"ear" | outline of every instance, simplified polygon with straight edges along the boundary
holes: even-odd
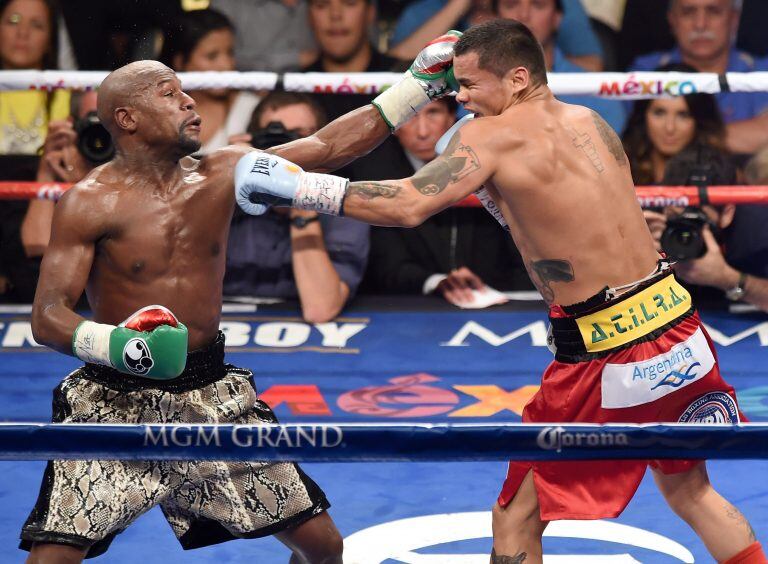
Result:
[[[137,128],[137,121],[134,108],[126,107],[117,107],[114,112],[114,120],[117,127],[131,133],[135,132]]]
[[[732,224],[735,214],[736,206],[732,204],[727,204],[729,205],[724,206],[720,215],[719,224],[720,229],[726,229]]]
[[[530,83],[530,73],[526,67],[519,66],[511,69],[507,72],[502,80],[504,82],[510,87],[513,93],[516,93],[528,87]]]

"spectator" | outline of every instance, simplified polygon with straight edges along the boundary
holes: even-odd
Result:
[[[529,5],[531,0],[417,0],[408,4],[399,18],[391,39],[392,47],[390,54],[399,58],[409,60],[413,58],[428,41],[450,29],[464,29],[493,17],[504,6],[515,10],[519,4]],[[590,25],[589,19],[580,0],[557,0],[564,5],[565,16],[561,30],[556,39],[558,46],[573,63],[589,71],[602,71],[603,65],[600,42]]]
[[[373,228],[371,234],[371,253],[365,282],[367,291],[400,294],[439,294],[452,304],[466,307],[473,304],[475,299],[472,290],[482,291],[487,285],[500,290],[533,290],[532,285],[512,240],[483,208],[450,208],[427,220],[415,229]],[[424,107],[412,120],[400,128],[396,134],[411,166],[408,170],[401,171],[401,176],[409,176],[436,157],[435,144],[455,121],[456,100],[448,97],[433,102]]]
[[[760,220],[746,212],[753,211],[758,206],[741,206],[727,205],[722,207],[702,206],[704,224],[700,232],[703,239],[703,253],[700,257],[679,261],[675,266],[677,276],[694,286],[689,286],[697,301],[730,300],[744,300],[768,312],[768,231],[767,216],[764,212]],[[669,161],[664,181],[670,184],[690,184],[692,179],[697,178],[709,185],[734,184],[736,180],[736,172],[730,160],[722,153],[713,148],[704,146],[691,146],[679,153]],[[671,219],[680,213],[680,209],[667,208],[664,215],[646,213],[653,236],[659,243]],[[753,180],[759,180],[759,174],[768,172],[758,164],[753,166]],[[684,241],[693,241],[696,237],[685,236]],[[737,225],[746,219],[748,225]]]
[[[384,72],[405,70],[403,62],[378,52],[369,39],[368,30],[375,18],[375,9],[371,0],[309,0],[309,20],[321,52],[314,64],[302,69],[306,72]],[[368,155],[336,173],[353,181],[364,179],[374,180],[392,178],[393,163],[403,158],[396,140],[390,137]],[[359,107],[369,104],[374,99],[374,94],[315,94],[329,121]]]
[[[226,14],[243,32],[237,34],[235,48],[237,69],[244,71],[271,71],[276,72],[295,71],[311,63],[316,58],[316,45],[307,20],[307,2],[303,0],[212,0],[211,6]],[[258,29],[258,33],[244,31]]]
[[[401,61],[378,52],[368,37],[368,30],[375,20],[375,8],[371,0],[309,0],[309,21],[319,47],[319,54],[314,63],[304,68],[303,72],[385,72],[397,70],[402,65]],[[373,95],[363,94],[340,94],[336,95],[323,95],[319,97],[329,119],[333,119],[354,109],[367,104],[373,99]]]
[[[530,0],[499,0],[496,4],[497,15],[502,18],[518,20],[527,26],[543,47],[548,71],[553,72],[576,73],[585,72],[585,69],[568,60],[557,46],[555,41],[563,16],[563,0],[538,0],[534,3]],[[622,132],[626,116],[624,107],[620,102],[604,100],[596,97],[572,96],[556,96],[560,100],[567,103],[580,104],[597,112],[618,132]]]
[[[724,124],[714,96],[709,94],[695,94],[681,97],[649,100],[640,100],[635,103],[623,136],[624,147],[629,159],[633,178],[636,185],[658,184],[662,181],[668,160],[691,144],[708,145],[724,151]],[[664,71],[695,72],[693,68],[677,63],[656,70]]]
[[[194,11],[183,15],[167,33],[161,60],[176,71],[184,72],[201,71],[235,71],[234,50],[234,27],[228,18],[215,10],[206,9]],[[239,92],[218,88],[192,91],[191,95],[197,105],[196,109],[202,119],[201,154],[206,154],[231,143],[247,141],[246,131],[251,116],[259,98],[253,92]]]
[[[3,70],[56,69],[58,39],[57,12],[51,0],[0,0],[0,61]],[[69,93],[63,90],[52,91],[0,91],[0,155],[36,155],[46,136],[48,121],[67,118],[69,110]]]
[[[224,288],[225,296],[248,296],[288,298],[299,298],[304,319],[313,323],[325,322],[336,317],[357,288],[365,268],[369,245],[369,226],[350,219],[285,208],[272,208],[263,216],[249,216],[237,209],[233,220],[229,240]],[[319,105],[308,94],[273,92],[266,96],[256,109],[252,119],[255,141],[262,139],[269,140],[261,148],[313,133],[325,123],[325,117]]]
[[[78,148],[78,134],[71,119],[51,122],[43,149],[43,154],[40,160],[36,182],[53,182],[76,183],[86,176],[96,164],[87,161]],[[54,204],[51,200],[31,200],[21,228],[21,240],[27,257],[42,257],[49,243]],[[72,96],[71,115],[76,120],[83,120],[88,114],[96,112],[97,96],[95,91],[76,93]]]
[[[672,51],[655,53],[637,58],[632,66],[632,70],[645,71],[670,63],[684,62],[701,72],[710,72],[714,73],[763,71],[768,69],[768,62],[755,60],[751,55],[733,48],[740,15],[741,0],[671,0],[668,10],[668,21],[677,46]],[[754,153],[768,142],[768,93],[737,93],[727,92],[716,94],[722,116],[727,125],[727,147],[734,153]]]
[[[41,258],[49,243],[54,205],[53,201],[33,199],[21,213],[13,233],[3,229],[2,251],[0,255],[0,277],[5,277],[5,284],[0,283],[0,301],[31,302],[35,293]],[[78,149],[78,134],[71,120],[59,120],[50,123],[35,179],[39,182],[57,182],[74,183],[84,178],[94,165],[86,160]],[[71,98],[73,117],[81,119],[87,114],[96,110],[96,91],[74,93]]]

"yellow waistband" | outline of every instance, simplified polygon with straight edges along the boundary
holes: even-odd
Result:
[[[639,292],[613,305],[595,313],[576,318],[576,322],[587,351],[598,352],[614,348],[646,335],[670,322],[688,311],[691,307],[691,297],[687,290],[676,281],[672,274]]]

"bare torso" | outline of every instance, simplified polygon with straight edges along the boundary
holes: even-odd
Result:
[[[501,115],[477,120],[477,125],[486,128],[497,156],[495,172],[486,185],[503,214],[532,279],[547,301],[566,305],[582,301],[608,286],[619,286],[645,277],[652,271],[659,257],[637,201],[627,160],[618,137],[602,119],[586,108],[561,103],[550,97],[513,106]]]
[[[153,304],[160,304],[169,308],[189,328],[189,346],[191,351],[205,345],[215,337],[219,325],[228,232],[234,204],[231,160],[213,155],[198,161],[189,157],[181,161],[176,175],[164,183],[150,179],[139,170],[134,177],[119,174],[108,165],[94,172],[78,189],[92,191],[87,221],[96,221],[99,234],[96,238],[95,251],[86,289],[95,320],[104,323],[117,324],[142,307]]]

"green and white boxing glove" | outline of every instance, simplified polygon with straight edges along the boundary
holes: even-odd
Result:
[[[402,79],[375,98],[372,103],[377,107],[383,118],[392,130],[396,130],[410,119],[426,104],[457,89],[452,68],[454,43],[462,36],[461,32],[452,30],[432,41],[420,52]]]
[[[159,380],[173,379],[182,373],[186,364],[188,340],[188,330],[167,308],[157,305],[141,308],[118,326],[97,323],[92,321],[83,321],[76,329],[73,336],[73,351],[75,356],[85,362],[109,366],[124,373]]]

